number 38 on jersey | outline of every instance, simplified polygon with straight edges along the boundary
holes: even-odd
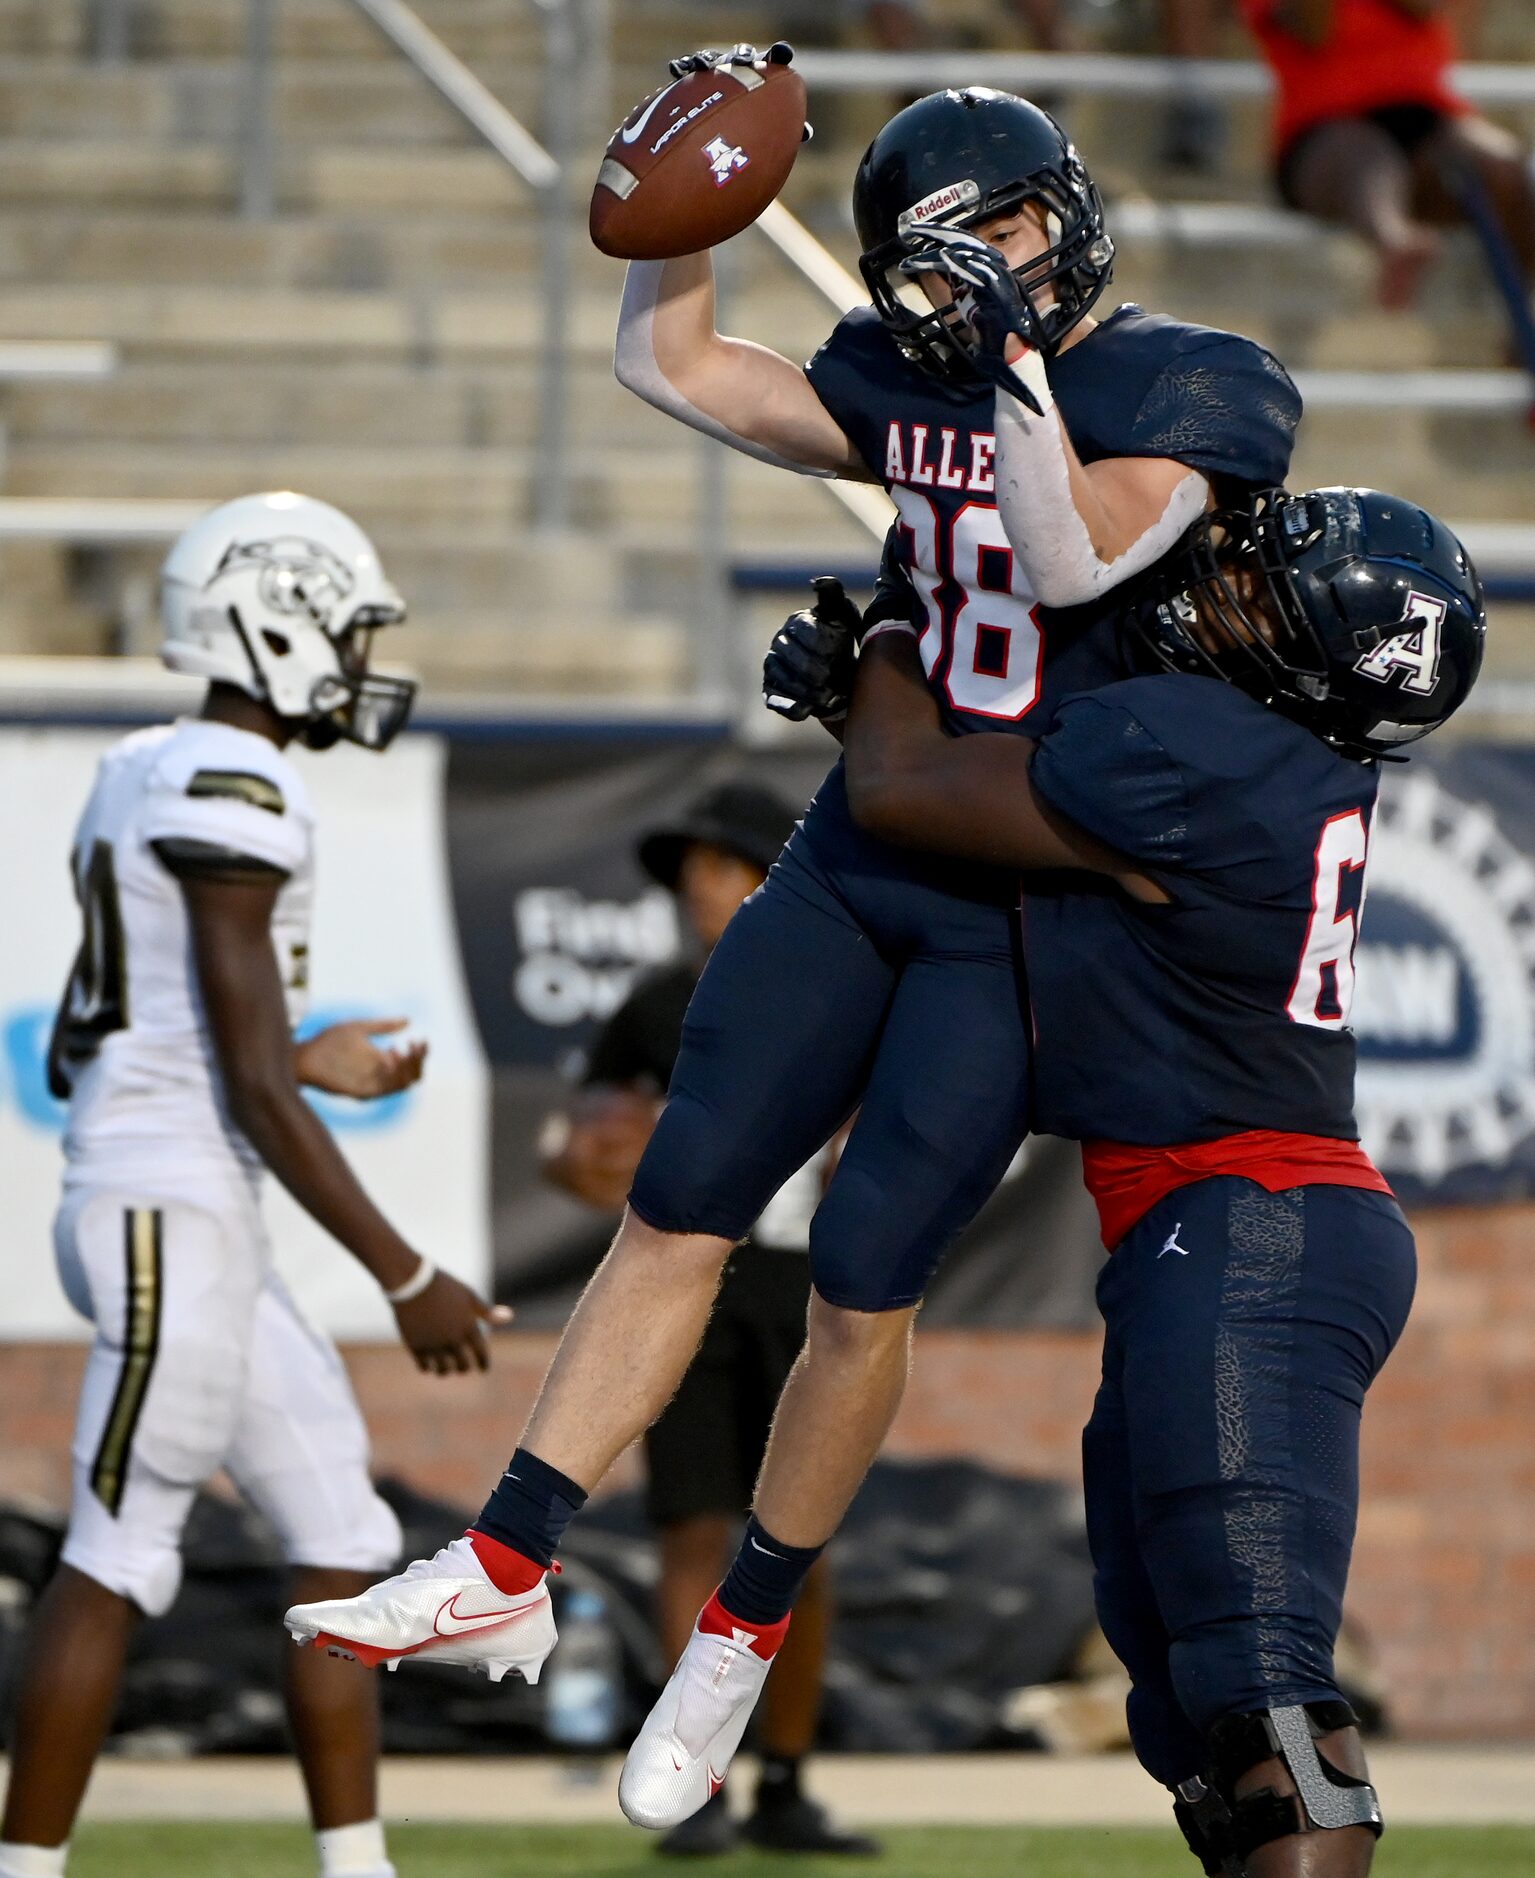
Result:
[[[1043,643],[1036,602],[1007,537],[994,503],[972,499],[946,513],[932,497],[899,484],[890,490],[897,506],[906,564],[927,616],[919,645],[926,674],[955,710],[1006,721],[1018,721],[1039,700],[1043,670]]]

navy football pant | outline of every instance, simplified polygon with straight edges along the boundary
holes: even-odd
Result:
[[[690,1005],[666,1107],[639,1168],[630,1196],[635,1213],[660,1230],[742,1238],[777,1189],[818,1152],[856,1108],[858,1119],[812,1225],[809,1257],[814,1288],[831,1304],[871,1312],[914,1305],[943,1253],[997,1186],[1028,1129],[1028,1033],[1021,1003],[1015,882],[983,870],[929,862],[866,838],[848,816],[840,769],[832,773],[765,884],[738,912],[712,955]]]
[[[1100,1623],[1133,1678],[1128,1717],[1137,1754],[1153,1777],[1171,1787],[1205,1767],[1204,1733],[1223,1715],[1337,1697],[1333,1659],[1356,1522],[1360,1415],[1365,1392],[1403,1330],[1414,1290],[1415,1252],[1409,1227],[1389,1195],[1318,1185],[1273,1194],[1245,1179],[1222,1177],[1181,1188],[1154,1207],[1106,1262],[1097,1291],[1106,1329],[1102,1384],[1083,1440],[1088,1522]]]

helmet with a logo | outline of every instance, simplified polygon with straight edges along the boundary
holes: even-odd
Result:
[[[231,685],[268,704],[311,748],[323,749],[344,738],[376,751],[386,747],[406,721],[417,688],[412,681],[368,671],[373,631],[403,621],[406,610],[366,534],[349,517],[331,506],[291,491],[244,496],[214,509],[190,527],[173,546],[162,570],[163,662],[172,670]]]
[[[1114,244],[1106,233],[1098,191],[1074,147],[1052,116],[1019,96],[983,87],[937,92],[911,103],[883,126],[863,158],[854,182],[853,212],[862,251],[859,264],[880,317],[904,353],[938,379],[968,390],[987,382],[969,360],[969,333],[952,311],[933,308],[913,279],[910,264],[933,245],[923,238],[934,228],[970,229],[1031,204],[1042,215],[1050,245],[1043,254],[1015,271],[1039,350],[1049,355],[1095,304],[1113,273]]]
[[[1386,756],[1437,729],[1465,701],[1481,668],[1487,617],[1481,582],[1462,543],[1442,522],[1410,501],[1373,490],[1337,487],[1293,495],[1278,487],[1255,492],[1247,507],[1210,510],[1160,565],[1128,618],[1141,641],[1161,665],[1220,677],[1298,720],[1342,752],[1360,758]]]

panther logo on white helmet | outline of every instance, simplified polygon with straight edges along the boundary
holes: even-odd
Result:
[[[175,543],[162,569],[163,659],[169,669],[233,685],[269,704],[281,717],[304,724],[304,739],[317,748],[344,736],[373,748],[383,748],[403,723],[416,687],[407,680],[378,677],[367,672],[368,633],[405,619],[404,603],[383,571],[371,540],[351,518],[329,505],[293,492],[272,492],[237,499],[208,512]]]

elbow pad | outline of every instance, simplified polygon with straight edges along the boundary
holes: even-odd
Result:
[[[1046,402],[1042,414],[1031,413],[1016,398],[1003,394],[996,399],[996,502],[1006,533],[1039,602],[1051,608],[1070,607],[1098,598],[1154,564],[1175,545],[1205,509],[1209,486],[1205,477],[1192,470],[1176,485],[1161,516],[1135,541],[1111,562],[1100,559],[1074,500],[1059,420],[1045,380],[1041,362],[1029,385],[1037,393],[1042,385]]]
[[[784,457],[744,437],[693,405],[667,378],[659,366],[654,349],[654,326],[664,262],[642,261],[630,263],[626,275],[615,345],[615,373],[620,383],[648,403],[690,427],[760,461],[802,475],[830,479],[832,471],[814,469]]]

